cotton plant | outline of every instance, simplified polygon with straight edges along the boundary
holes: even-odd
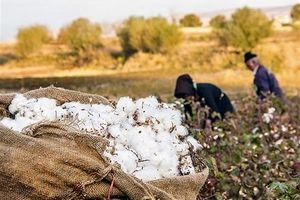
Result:
[[[15,117],[11,118],[2,118],[1,123],[11,129],[20,132],[27,126],[44,121],[51,121],[71,119],[75,119],[77,123],[72,124],[74,127],[89,134],[94,134],[99,135],[108,140],[108,145],[103,155],[113,164],[119,165],[123,171],[145,181],[195,173],[195,169],[190,155],[191,151],[196,151],[202,148],[198,141],[191,136],[183,125],[181,112],[175,108],[173,104],[160,103],[156,98],[152,96],[134,101],[128,97],[121,97],[114,108],[110,105],[96,104],[84,104],[77,102],[70,102],[60,105],[53,99],[42,98],[34,99],[27,99],[23,95],[17,94],[9,107],[9,112]]]
[[[269,124],[272,120],[274,117],[273,115],[276,110],[274,107],[268,108],[268,111],[267,112],[263,114],[262,119],[265,123]]]

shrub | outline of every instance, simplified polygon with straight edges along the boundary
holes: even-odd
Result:
[[[149,53],[165,53],[173,49],[180,43],[182,34],[177,26],[173,24],[169,24],[165,18],[159,17],[154,17],[147,19],[140,17],[130,17],[124,24],[124,25],[118,32],[118,36],[120,39],[123,50],[126,56],[130,55],[139,51]]]
[[[245,7],[234,12],[232,16],[230,21],[226,22],[219,35],[221,43],[227,46],[233,46],[239,48],[243,50],[248,50],[254,48],[262,39],[271,35],[272,29],[272,23],[262,11],[248,8],[249,7]]]
[[[49,31],[46,26],[42,25],[35,25],[28,27],[22,28],[18,31],[17,36],[17,43],[16,48],[17,54],[21,56],[22,57],[26,57],[31,54],[34,53],[42,47],[42,45],[50,41],[51,37]]]
[[[200,19],[197,15],[193,14],[187,14],[189,15],[185,15],[181,20],[180,18],[180,24],[185,27],[198,27],[202,25],[202,23]]]
[[[290,15],[294,22],[295,21],[299,21],[300,19],[300,4],[297,4],[293,6],[291,11]]]
[[[218,29],[219,28],[223,28],[225,26],[226,22],[226,17],[223,15],[218,15],[214,17],[213,17],[210,21],[209,23],[211,27]]]
[[[76,63],[80,65],[87,63],[92,61],[97,54],[95,52],[102,46],[101,41],[101,28],[99,24],[95,23],[95,24],[91,23],[88,19],[80,18],[75,20],[70,24],[66,26],[61,29],[58,38],[58,42],[65,44],[71,49],[73,53],[77,58]]]

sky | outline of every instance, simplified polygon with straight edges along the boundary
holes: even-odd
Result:
[[[0,41],[10,41],[14,39],[17,32],[20,27],[29,26],[35,24],[43,24],[48,26],[53,32],[58,31],[60,27],[79,17],[88,17],[92,22],[107,23],[111,23],[123,20],[132,15],[147,16],[154,16],[158,15],[167,16],[189,13],[197,13],[199,14],[212,11],[224,10],[246,6],[255,7],[270,7],[288,5],[292,5],[300,2],[299,0],[222,0],[208,0],[204,1],[198,0],[47,0],[0,0]]]

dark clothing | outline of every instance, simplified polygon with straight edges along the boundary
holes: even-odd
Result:
[[[194,85],[192,78],[187,74],[185,74],[178,77],[176,84],[175,92],[174,96],[178,98],[184,98],[188,96],[195,96],[197,101],[199,101],[202,105],[203,106],[208,106],[211,110],[210,115],[214,112],[216,112],[220,114],[223,119],[226,112],[234,112],[234,109],[228,97],[225,93],[223,93],[221,89],[214,85],[209,83],[199,83]],[[185,111],[189,113],[193,112],[187,103],[185,106]],[[212,118],[211,115],[210,118]]]
[[[253,58],[257,57],[257,55],[251,52],[246,52],[244,55],[244,61],[245,63],[252,59]]]
[[[254,82],[255,87],[256,85],[256,91],[257,95],[261,98],[265,98],[268,93],[272,93],[278,97],[281,98],[283,97],[283,93],[276,78],[273,73],[269,72],[264,66],[259,66],[255,75]]]
[[[185,98],[187,96],[195,96],[196,92],[194,87],[193,85],[193,81],[191,77],[187,74],[183,74],[185,75],[182,75],[177,78],[175,90],[174,96],[177,98]]]
[[[224,118],[226,112],[234,112],[234,109],[228,97],[225,93],[223,93],[221,89],[214,85],[209,83],[198,83],[197,86],[197,90],[196,94],[199,101],[210,108],[212,112],[215,112],[220,113],[221,117]]]

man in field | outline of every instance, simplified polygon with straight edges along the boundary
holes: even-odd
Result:
[[[272,73],[262,65],[257,55],[253,53],[249,52],[248,52],[244,54],[244,60],[246,65],[248,69],[252,71],[254,76],[254,84],[256,88],[256,93],[260,99],[264,99],[267,95],[273,94],[281,99],[283,98],[283,93],[276,78],[273,73]]]
[[[193,115],[191,105],[194,103],[199,103],[203,107],[207,106],[209,108],[209,112],[208,119],[213,122],[218,119],[222,119],[225,117],[225,113],[230,112],[234,112],[234,109],[229,98],[221,89],[214,85],[209,83],[194,83],[191,77],[187,74],[183,74],[177,78],[174,96],[177,98],[182,98],[186,101],[184,104],[185,109],[185,113],[188,113],[189,115]]]

